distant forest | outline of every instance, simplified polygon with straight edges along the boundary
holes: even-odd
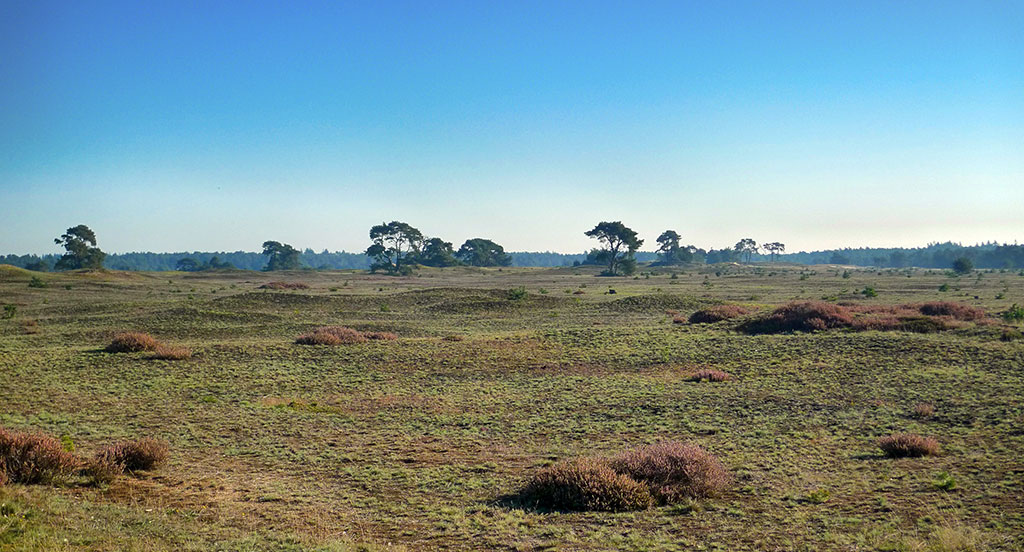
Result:
[[[963,257],[970,259],[976,268],[1006,269],[1024,269],[1024,245],[1003,245],[992,243],[967,246],[947,242],[930,244],[921,248],[869,248],[829,250],[775,255],[777,262],[804,264],[835,264],[891,268],[916,267],[948,269],[956,259]],[[191,257],[198,265],[249,270],[263,270],[267,265],[269,257],[258,252],[197,252],[163,253],[142,252],[138,253],[107,254],[102,265],[109,269],[143,271],[167,271],[176,269],[180,260]],[[307,249],[299,253],[302,266],[311,269],[369,269],[372,259],[363,253],[316,251]],[[596,250],[575,254],[568,254],[548,252],[509,252],[514,267],[547,267],[570,266],[577,264],[598,264]],[[0,255],[0,263],[38,270],[52,270],[60,255]],[[699,263],[740,262],[740,253],[733,248],[726,247],[718,250],[695,250],[692,262]],[[642,264],[660,261],[658,253],[638,251],[635,259]],[[755,254],[750,257],[753,262],[769,262],[770,255]]]

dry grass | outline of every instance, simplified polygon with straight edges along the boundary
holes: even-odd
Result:
[[[83,473],[90,478],[93,485],[108,484],[125,471],[124,465],[116,462],[113,458],[106,456],[98,456],[87,461]]]
[[[156,350],[160,344],[156,339],[147,333],[137,332],[125,332],[116,334],[105,350],[111,353],[118,353],[152,351]]]
[[[894,434],[880,439],[878,443],[880,447],[886,455],[892,458],[911,457],[918,457],[938,454],[940,448],[938,442],[933,438],[920,436],[915,434],[904,433],[902,434]]]
[[[258,289],[287,290],[309,289],[310,287],[308,284],[300,282],[292,282],[274,281],[261,285]]]
[[[109,465],[120,466],[123,471],[149,470],[164,462],[169,454],[169,447],[166,442],[150,438],[144,438],[137,440],[117,443],[99,451],[94,459],[96,463]]]
[[[564,461],[543,469],[529,482],[520,495],[522,501],[532,506],[549,509],[573,511],[622,511],[646,509],[654,504],[654,500],[647,486],[636,481],[628,476],[616,472],[600,459],[578,458]]]
[[[160,360],[184,360],[192,358],[192,351],[186,347],[163,345],[158,345],[152,358]]]
[[[58,440],[48,435],[18,432],[0,428],[0,460],[8,482],[28,484],[48,483],[66,478],[78,470],[80,463],[71,452],[66,451]]]
[[[725,304],[723,305],[716,305],[699,310],[690,315],[688,321],[692,324],[712,323],[739,317],[750,313],[750,310],[738,305]]]
[[[653,496],[661,503],[672,503],[687,498],[699,498],[715,496],[727,487],[731,479],[727,471],[718,459],[698,445],[676,441],[665,441],[655,444],[626,451],[610,459],[609,464],[612,469],[648,486]]]

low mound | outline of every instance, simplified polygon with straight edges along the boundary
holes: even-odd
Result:
[[[521,499],[530,505],[547,509],[574,511],[622,511],[646,509],[654,504],[654,500],[647,486],[613,470],[602,460],[589,458],[580,458],[567,460],[541,470],[527,485],[521,493]]]
[[[57,439],[49,435],[18,432],[0,427],[0,463],[3,473],[0,479],[8,482],[28,484],[48,483],[71,476],[78,470],[80,463],[71,452],[66,451]]]
[[[750,313],[750,310],[738,305],[726,304],[724,305],[717,305],[698,310],[691,315],[688,320],[690,324],[696,324],[713,323],[725,320],[736,318]]]
[[[846,308],[833,304],[816,302],[794,302],[777,308],[766,316],[748,321],[739,327],[740,331],[750,334],[766,334],[799,331],[806,332],[839,328],[850,328],[853,323],[853,317]]]
[[[293,282],[274,281],[261,285],[258,289],[288,290],[303,289],[309,289],[310,285],[300,282]]]
[[[192,357],[192,353],[190,349],[178,346],[158,345],[152,358],[160,360],[186,360]]]
[[[106,347],[106,351],[112,353],[140,352],[145,351],[155,351],[160,345],[156,339],[147,333],[137,332],[125,332],[115,335],[110,344]]]
[[[100,451],[94,459],[94,465],[101,466],[119,466],[122,471],[150,470],[164,462],[169,455],[169,447],[166,442],[150,438],[143,438],[135,441],[126,441],[114,444]]]
[[[665,441],[659,443],[626,451],[612,458],[609,462],[610,467],[617,473],[627,475],[633,479],[645,484],[660,504],[673,503],[688,497],[700,498],[715,496],[729,484],[730,476],[720,461],[698,445],[676,441]]]
[[[911,457],[919,457],[929,455],[936,455],[939,451],[939,443],[933,438],[924,437],[914,434],[905,433],[901,434],[894,434],[880,439],[878,443],[880,447],[886,455],[892,458]]]

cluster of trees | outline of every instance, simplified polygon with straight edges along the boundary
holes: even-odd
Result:
[[[405,223],[394,221],[371,228],[371,246],[364,252],[357,253],[301,250],[273,240],[263,243],[263,252],[207,252],[106,254],[98,248],[95,233],[85,225],[74,226],[53,241],[66,249],[63,255],[2,255],[0,262],[38,271],[102,268],[155,271],[172,270],[194,271],[236,268],[246,270],[323,269],[371,269],[392,273],[406,273],[416,265],[443,267],[459,265],[484,266],[562,266],[590,264],[604,266],[606,274],[631,274],[639,263],[666,266],[700,263],[783,261],[801,264],[838,264],[894,268],[914,266],[965,271],[971,267],[991,269],[1024,268],[1024,245],[989,243],[967,246],[951,243],[934,243],[922,248],[879,248],[845,249],[785,254],[785,244],[776,241],[759,245],[751,238],[743,238],[731,247],[705,250],[692,245],[683,245],[678,231],[666,230],[657,239],[657,251],[639,252],[644,241],[620,222],[602,222],[584,234],[599,241],[601,247],[577,255],[546,252],[505,252],[501,246],[489,239],[477,238],[466,240],[457,251],[451,243],[436,237],[425,239],[421,231]]]
[[[371,227],[369,234],[372,243],[366,251],[366,255],[373,260],[369,268],[373,271],[382,271],[392,274],[409,274],[416,264],[434,267],[465,265],[484,267],[501,266],[511,266],[512,260],[501,246],[491,240],[482,238],[473,238],[465,241],[456,252],[451,242],[447,242],[437,237],[426,239],[420,230],[404,222],[393,221]]]

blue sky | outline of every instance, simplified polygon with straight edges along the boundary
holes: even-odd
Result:
[[[651,244],[668,227],[701,248],[728,246],[743,237],[787,243],[789,251],[847,246],[910,246],[945,240],[1014,242],[1024,235],[1024,3],[1016,2],[236,2],[60,2],[0,0],[0,253],[56,252],[51,240],[71,225],[88,224],[108,251],[255,250],[268,238],[318,250],[364,250],[370,225],[398,218],[455,244],[482,235],[515,250],[579,251],[595,245],[582,234],[600,220],[623,220]]]

